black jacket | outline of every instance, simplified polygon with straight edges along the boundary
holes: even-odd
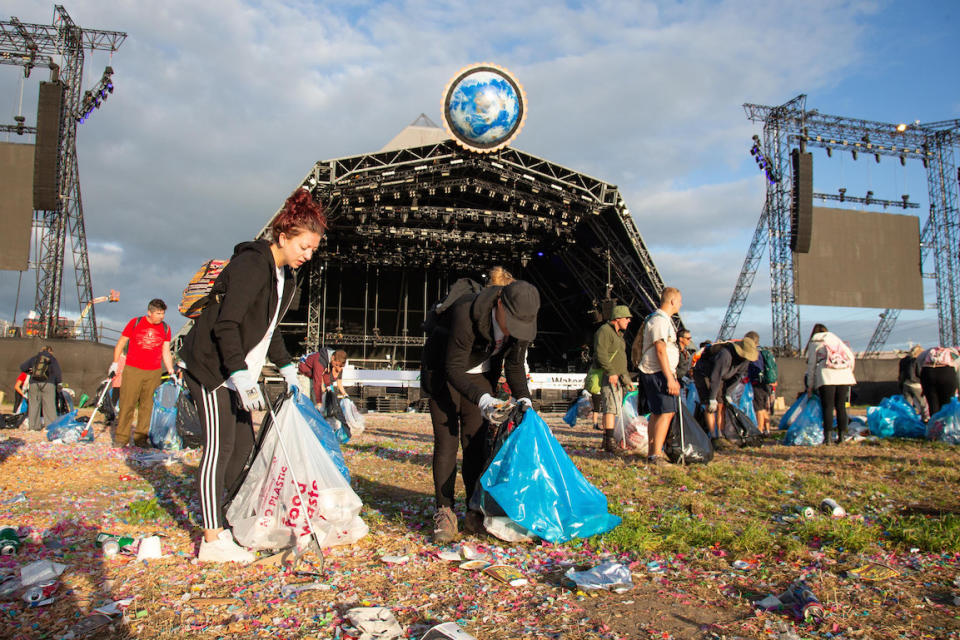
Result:
[[[703,403],[713,399],[719,399],[725,388],[745,375],[750,362],[737,354],[732,343],[724,342],[709,346],[693,368],[695,373],[709,380],[711,398],[702,399]]]
[[[502,286],[489,286],[475,296],[458,301],[450,311],[451,315],[450,333],[446,349],[445,368],[447,379],[457,391],[476,405],[486,391],[472,381],[468,371],[490,358],[495,346],[491,314]],[[495,388],[502,369],[514,398],[530,398],[526,380],[525,359],[529,343],[512,337],[507,338],[501,350],[491,360],[489,371],[483,374]]]
[[[56,358],[50,352],[41,351],[20,365],[21,372],[31,373],[38,357],[42,354],[48,355],[50,359],[49,372],[46,382],[52,383],[59,386],[62,382],[62,370]],[[37,381],[38,385],[42,381]],[[33,382],[31,378],[31,383]]]
[[[184,339],[178,354],[186,363],[188,372],[207,389],[214,389],[224,382],[232,373],[246,368],[245,357],[264,337],[278,305],[276,267],[269,241],[257,240],[236,245],[234,256],[217,279],[211,291],[211,300]],[[278,327],[274,332],[267,353],[269,360],[279,367],[289,364],[292,360],[283,343],[281,332]],[[295,275],[289,267],[284,267],[284,284],[278,323],[290,306],[296,288]]]

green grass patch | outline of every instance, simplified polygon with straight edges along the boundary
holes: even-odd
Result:
[[[134,502],[129,505],[125,513],[124,518],[129,524],[140,524],[146,522],[154,522],[169,516],[161,505],[159,505],[156,497],[144,500],[139,500]]]
[[[939,516],[932,516],[914,515],[882,518],[881,522],[890,541],[909,548],[915,547],[927,552],[948,552],[953,553],[960,552],[960,515],[949,513]]]

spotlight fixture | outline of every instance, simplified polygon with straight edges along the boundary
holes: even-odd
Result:
[[[104,71],[102,77],[94,88],[84,92],[84,96],[81,104],[75,116],[75,120],[79,123],[85,122],[90,116],[95,109],[99,109],[102,104],[106,101],[109,95],[113,93],[114,87],[112,80],[113,71],[112,67],[107,66]]]

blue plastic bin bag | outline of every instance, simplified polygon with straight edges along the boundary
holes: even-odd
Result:
[[[78,410],[75,409],[66,414],[61,415],[47,427],[47,437],[48,441],[58,440],[64,443],[85,442],[89,443],[94,441],[93,427],[86,422],[78,421],[77,416]]]
[[[824,441],[822,408],[818,399],[804,394],[794,404],[791,408],[792,411],[796,407],[786,434],[783,440],[783,444],[793,446],[797,445],[804,446],[822,445]]]
[[[178,402],[182,388],[173,381],[168,380],[157,387],[153,396],[153,406],[148,437],[152,446],[167,451],[177,451],[183,449],[183,444],[177,429],[177,414]]]
[[[778,423],[778,428],[782,430],[788,430],[794,420],[796,420],[802,412],[809,399],[805,392],[800,394],[800,395],[781,417]]]
[[[743,387],[742,392],[738,401],[738,406],[743,413],[747,415],[756,425],[757,419],[753,403],[754,397],[753,389],[751,382],[746,382]]]
[[[509,518],[545,540],[555,543],[604,533],[616,527],[622,520],[609,512],[606,496],[587,481],[574,465],[541,417],[533,409],[527,409],[519,425],[506,439],[487,469],[481,477],[481,485],[497,502]]]
[[[592,410],[592,402],[590,392],[583,391],[574,403],[569,407],[564,416],[563,420],[571,427],[575,427],[578,417],[586,417]]]
[[[685,406],[689,408],[692,413],[696,414],[696,407],[700,404],[700,398],[696,386],[693,382],[689,382],[684,385],[683,391],[684,395],[683,401]]]
[[[954,445],[960,444],[960,401],[955,397],[928,420],[926,431],[926,439],[939,441]]]
[[[870,433],[882,438],[896,437],[901,438],[923,438],[926,434],[926,429],[920,417],[912,406],[900,394],[882,400],[879,406],[867,408],[867,420]]]
[[[333,429],[316,408],[307,396],[298,389],[293,394],[293,401],[310,427],[312,431],[331,458],[337,468],[348,482],[352,480],[341,450],[338,438]]]

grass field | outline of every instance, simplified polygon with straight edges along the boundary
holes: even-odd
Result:
[[[209,567],[192,562],[199,534],[192,477],[198,461],[195,453],[172,465],[145,464],[141,452],[109,448],[103,435],[91,445],[51,445],[37,433],[4,432],[12,438],[0,444],[0,522],[18,525],[28,536],[19,556],[0,558],[0,568],[7,570],[39,557],[70,564],[55,604],[32,610],[17,601],[0,602],[0,638],[58,638],[74,622],[104,601],[133,597],[124,619],[94,637],[128,638],[247,637],[329,638],[351,636],[341,617],[350,605],[386,605],[415,638],[431,624],[454,620],[477,638],[960,638],[957,605],[960,547],[960,451],[926,442],[874,441],[814,448],[783,447],[773,438],[757,449],[722,448],[709,466],[647,466],[637,457],[598,453],[599,435],[588,426],[571,429],[554,414],[545,418],[581,472],[607,495],[611,510],[624,518],[621,525],[605,535],[563,544],[508,545],[486,537],[463,539],[498,560],[518,567],[531,583],[513,588],[441,562],[428,538],[432,515],[431,430],[424,414],[369,414],[367,431],[343,447],[371,534],[354,545],[328,551],[322,577],[290,576],[274,568]],[[569,589],[562,576],[569,567],[587,568],[611,558],[629,566],[636,586],[623,594]],[[163,533],[165,558],[144,564],[131,557],[103,558],[91,542],[100,530],[141,535]],[[757,612],[752,602],[782,591],[797,578],[805,578],[828,612],[822,624],[797,619],[789,609]],[[848,517],[797,518],[797,507],[816,506],[829,496],[846,508]],[[893,570],[876,581],[856,578],[854,570],[869,564]],[[320,580],[319,589],[284,595],[282,587]],[[383,555],[409,555],[406,565],[387,565]]]

